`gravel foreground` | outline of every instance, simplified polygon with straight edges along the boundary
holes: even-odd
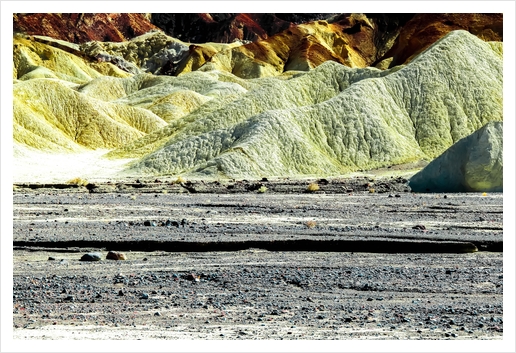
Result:
[[[379,193],[346,189],[341,193],[259,193],[255,190],[236,193],[167,193],[160,189],[92,192],[86,188],[62,189],[21,187],[14,192],[13,335],[14,340],[94,339],[221,340],[503,340],[503,194],[414,194],[395,188]],[[109,250],[124,251],[127,261],[105,260]],[[85,253],[100,253],[101,261],[79,261]]]

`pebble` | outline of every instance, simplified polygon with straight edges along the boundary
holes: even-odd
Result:
[[[165,226],[170,227],[170,226],[179,227],[179,222],[175,221],[167,220],[165,224]]]
[[[125,254],[121,252],[113,251],[109,251],[107,255],[106,254],[106,259],[119,260],[127,260],[127,258]]]
[[[139,298],[142,299],[148,299],[149,297],[148,293],[142,293],[141,297]]]
[[[80,261],[101,261],[101,254],[99,253],[86,253],[88,254],[84,254],[81,258]]]
[[[57,259],[55,258],[50,256],[48,259],[48,261],[54,261]]]

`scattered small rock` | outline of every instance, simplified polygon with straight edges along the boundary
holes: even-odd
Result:
[[[426,230],[426,227],[423,225],[416,225],[411,228],[413,229]]]
[[[113,251],[109,251],[106,257],[106,259],[117,260],[127,260],[127,258],[125,254],[121,252]]]
[[[165,226],[170,227],[170,226],[179,227],[179,222],[170,220],[167,220],[165,224]]]
[[[74,296],[70,295],[69,295],[63,299],[65,300],[63,301],[73,301],[75,300]]]
[[[80,261],[101,261],[101,254],[99,253],[86,253],[88,254],[84,254],[81,258]]]
[[[124,296],[124,294],[122,290],[119,290],[118,296]]]
[[[148,299],[149,297],[148,293],[142,293],[141,297],[139,298],[142,299]]]
[[[48,259],[48,261],[54,261],[57,259],[55,258],[50,256]]]
[[[186,275],[186,279],[190,281],[192,281],[199,282],[200,280],[200,276],[197,275],[193,273],[189,273],[191,274]]]

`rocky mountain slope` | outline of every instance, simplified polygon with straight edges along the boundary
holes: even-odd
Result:
[[[351,14],[334,16],[307,23],[295,24],[291,21],[287,30],[274,34],[264,33],[264,39],[249,43],[188,43],[156,30],[122,41],[74,43],[43,36],[15,35],[13,48],[14,108],[14,130],[15,150],[61,151],[110,150],[108,158],[133,158],[125,173],[140,175],[180,175],[204,178],[257,178],[275,176],[337,176],[351,172],[434,159],[455,143],[491,121],[502,121],[502,43],[491,38],[502,39],[495,15],[452,16],[448,15],[421,15],[385,18],[378,15]],[[439,39],[424,49],[428,42],[415,40],[418,34],[431,32]],[[466,24],[471,31],[447,31]],[[256,21],[271,17],[256,15]],[[408,64],[393,66],[404,59]],[[487,18],[496,20],[487,27]],[[413,21],[418,16],[428,20]],[[174,74],[178,77],[157,74]]]
[[[363,67],[375,65],[383,69],[406,63],[414,56],[452,30],[466,30],[485,41],[503,41],[503,14],[273,14],[269,13],[213,14],[174,14],[160,13],[155,14],[16,14],[13,19],[15,32],[36,36],[44,36],[79,44],[90,43],[85,48],[100,47],[111,55],[117,55],[140,67],[146,59],[154,60],[153,65],[146,65],[145,70],[155,73],[176,75],[186,71],[195,70],[213,60],[216,67],[221,68],[240,76],[247,73],[241,66],[254,67],[253,75],[276,74],[286,70],[314,68],[326,60],[336,61],[351,67]],[[159,31],[165,37],[174,37],[175,41],[169,39],[126,43],[130,40],[152,30]],[[227,43],[246,44],[240,48],[217,45],[212,43]],[[110,45],[103,42],[116,42],[120,45]]]

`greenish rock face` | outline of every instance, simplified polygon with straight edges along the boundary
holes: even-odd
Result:
[[[503,122],[490,122],[477,131],[459,141],[410,179],[409,185],[413,191],[418,192],[503,192]]]
[[[502,99],[502,60],[500,47],[482,41],[465,31],[456,31],[449,34],[423,52],[408,65],[383,71],[374,68],[352,69],[330,61],[309,72],[286,76],[247,80],[230,79],[230,75],[217,72],[192,73],[206,82],[213,79],[212,99],[182,119],[112,152],[112,156],[140,158],[127,172],[154,175],[185,175],[190,177],[245,178],[259,178],[265,176],[336,176],[359,170],[365,170],[421,160],[431,161],[455,143],[490,122],[503,120]],[[184,88],[188,89],[189,73],[179,77]],[[232,99],[224,100],[226,90],[232,94]],[[478,185],[471,173],[469,184]],[[206,96],[196,85],[196,91]]]
[[[400,164],[433,160],[454,144],[490,122],[503,120],[503,49],[501,43],[487,43],[463,30],[448,34],[406,65],[382,71],[376,68],[352,69],[330,60],[307,72],[290,71],[274,77],[243,79],[227,72],[205,69],[173,77],[125,73],[108,63],[86,63],[68,53],[21,39],[15,57],[13,116],[13,135],[15,143],[40,150],[77,152],[86,149],[109,149],[108,158],[134,159],[121,175],[182,176],[190,178],[203,178],[328,177]],[[475,162],[485,155],[471,155],[471,161],[465,164],[464,181],[469,189],[488,188],[485,177],[477,177],[483,167],[496,173],[496,166],[479,167]]]

